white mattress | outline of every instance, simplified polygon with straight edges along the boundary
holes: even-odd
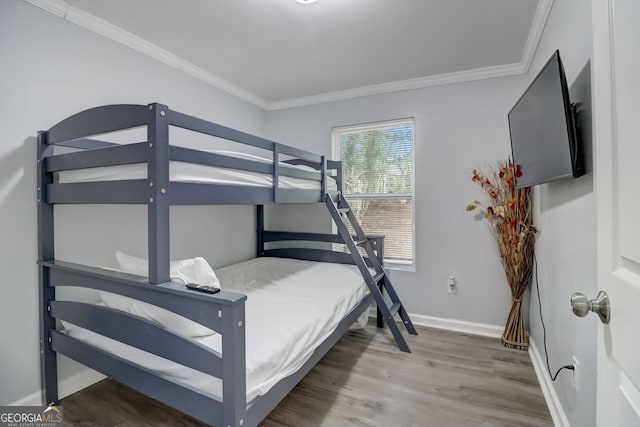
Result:
[[[171,161],[169,167],[170,182],[191,182],[217,184],[269,187],[273,185],[271,175],[267,174],[175,161]],[[58,183],[71,183],[122,180],[147,179],[147,164],[130,164],[124,165],[73,170],[60,172],[58,178]],[[321,190],[319,181],[283,176],[279,176],[279,188],[290,189]],[[272,160],[246,153],[219,150],[209,152],[263,163],[272,164]],[[289,168],[310,171],[315,171],[315,169],[300,165],[281,164]],[[327,190],[335,191],[337,187],[335,180],[331,177],[327,178]]]
[[[223,289],[247,294],[246,308],[246,366],[247,402],[265,393],[280,380],[296,372],[310,357],[315,349],[334,331],[339,323],[369,292],[360,274],[354,266],[276,258],[259,258],[215,270]],[[164,378],[181,383],[221,398],[221,380],[70,324],[66,332],[71,336],[125,359],[133,361],[155,372]],[[216,334],[197,339],[200,343],[221,352],[221,335]]]

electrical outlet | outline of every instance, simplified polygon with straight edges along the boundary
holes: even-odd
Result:
[[[572,372],[572,381],[574,388],[576,392],[579,392],[580,388],[580,371],[579,367],[580,365],[576,356],[574,354],[572,357],[572,363],[574,368]]]
[[[453,276],[449,276],[447,280],[447,289],[449,294],[455,294],[457,293],[457,289],[455,277]]]

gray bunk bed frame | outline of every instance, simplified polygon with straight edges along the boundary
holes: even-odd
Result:
[[[154,103],[147,105],[110,105],[93,108],[71,116],[45,131],[38,132],[37,171],[38,246],[41,370],[45,404],[58,404],[57,352],[213,426],[253,426],[258,424],[312,368],[374,301],[378,306],[378,327],[388,324],[401,350],[410,351],[394,320],[397,313],[410,333],[417,333],[383,270],[383,236],[365,236],[341,194],[341,162],[326,160],[323,156],[271,141],[171,110],[165,105]],[[371,291],[339,324],[337,328],[316,350],[300,370],[276,384],[265,394],[246,402],[245,337],[245,295],[224,291],[211,295],[188,290],[184,285],[170,281],[169,211],[171,205],[206,205],[211,204],[257,204],[257,256],[274,256],[357,265]],[[55,260],[54,209],[55,204],[139,204],[147,206],[149,276],[144,277]],[[222,353],[206,348],[193,339],[121,311],[81,302],[55,300],[57,286],[83,287],[119,294],[164,308],[210,328],[222,335]],[[56,330],[56,319],[62,320],[221,379],[223,385],[222,398],[161,377],[144,367],[101,350]],[[264,205],[272,203],[325,203],[338,227],[338,234],[294,233],[264,230]],[[169,181],[169,161],[179,161],[268,174],[272,177],[273,187],[261,187]],[[169,145],[169,125],[267,150],[273,153],[273,164],[267,164],[209,152]],[[54,174],[61,171],[137,163],[147,164],[147,179],[58,184],[54,182]],[[121,145],[89,138],[98,135],[143,126],[147,127],[147,141]],[[308,241],[347,244],[352,254],[320,249],[286,248],[268,249],[270,242]],[[280,175],[320,181],[320,190],[283,189],[278,186]],[[331,170],[335,176],[339,191],[327,191],[326,181]],[[308,165],[316,171],[296,170],[282,165],[284,155],[284,163]],[[53,154],[55,145],[80,149],[72,153]],[[351,222],[356,235],[348,231],[344,218]],[[363,257],[357,249],[364,247],[368,257]],[[388,292],[389,306],[383,296],[383,289]]]

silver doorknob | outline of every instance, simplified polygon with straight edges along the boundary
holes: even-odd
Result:
[[[595,299],[589,300],[583,293],[574,293],[571,297],[571,305],[574,314],[579,317],[584,317],[591,311],[597,314],[602,322],[602,323],[607,324],[610,318],[610,307],[609,298],[606,292],[600,291]]]

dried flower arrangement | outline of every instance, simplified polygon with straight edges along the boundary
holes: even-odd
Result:
[[[531,188],[515,188],[515,178],[522,176],[521,165],[514,166],[511,160],[497,161],[497,167],[489,169],[487,174],[473,169],[472,181],[478,184],[490,198],[486,205],[476,200],[467,206],[466,211],[480,211],[488,221],[497,243],[502,263],[512,295],[512,305],[502,338],[503,344],[508,347],[524,350],[528,349],[528,337],[525,332],[522,308],[522,296],[531,282],[534,258],[534,247],[536,230],[533,225]]]

